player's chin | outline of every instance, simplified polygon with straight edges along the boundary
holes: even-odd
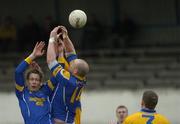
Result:
[[[40,87],[38,86],[30,86],[30,90],[32,91],[36,91],[39,90]]]

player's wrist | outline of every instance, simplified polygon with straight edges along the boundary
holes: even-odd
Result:
[[[29,58],[32,60],[34,60],[36,57],[33,53],[29,55]]]
[[[34,56],[33,58],[32,54],[28,56],[25,60],[28,64],[31,64],[33,60]]]
[[[55,41],[55,37],[50,37],[49,39],[49,43],[54,43]]]
[[[48,65],[49,69],[51,70],[54,66],[58,64],[57,60],[55,60],[51,61]]]
[[[58,58],[64,57],[63,56],[63,52],[59,52],[58,54]]]

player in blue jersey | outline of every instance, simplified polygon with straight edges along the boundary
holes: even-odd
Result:
[[[81,106],[80,99],[82,91],[86,83],[86,74],[87,74],[89,70],[89,66],[88,65],[84,60],[80,59],[74,59],[74,60],[70,62],[70,65],[69,70],[65,70],[60,64],[59,65],[56,59],[55,44],[58,40],[58,32],[61,28],[62,38],[63,42],[60,42],[65,45],[65,47],[66,51],[71,49],[73,44],[70,40],[64,27],[59,26],[55,28],[51,32],[50,36],[47,53],[47,62],[50,69],[53,74],[56,78],[58,82],[57,88],[56,88],[53,99],[52,100],[52,113],[54,120],[56,124],[72,124],[77,113],[80,113],[81,109]],[[72,54],[74,50],[70,51],[67,51]],[[68,42],[67,44],[64,42]],[[76,55],[73,56],[76,57]]]
[[[38,42],[35,46],[33,51],[25,60],[20,63],[16,69],[15,74],[15,82],[16,80],[15,86],[15,90],[17,98],[18,98],[19,104],[24,121],[25,124],[52,124],[52,121],[50,113],[50,104],[49,97],[52,93],[57,83],[54,77],[53,77],[45,83],[43,85],[42,80],[43,76],[42,72],[35,63],[35,67],[31,67],[28,71],[24,80],[24,73],[30,65],[32,65],[33,60],[43,55],[44,54],[44,50],[43,49],[45,45],[43,42]],[[25,84],[25,80],[27,81]]]

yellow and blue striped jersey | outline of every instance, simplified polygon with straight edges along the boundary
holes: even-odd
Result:
[[[56,79],[53,77],[45,83],[42,86],[38,91],[35,91],[33,92],[28,89],[25,84],[24,75],[25,70],[26,70],[31,62],[30,58],[26,58],[24,62],[23,60],[18,66],[16,69],[15,74],[15,90],[17,98],[18,98],[19,104],[21,111],[25,124],[53,124],[50,111],[50,104],[49,97],[53,92],[54,88],[56,87],[57,83]]]
[[[67,56],[67,60],[63,57],[58,57],[58,63],[60,63],[65,70],[69,70],[70,63],[77,58],[77,55],[74,53],[72,53]],[[81,107],[77,107],[75,113],[75,119],[74,120],[75,124],[81,124]]]
[[[141,111],[128,116],[123,123],[124,124],[170,124],[170,123],[163,115],[156,113],[156,111],[155,110],[143,109]]]
[[[58,80],[58,84],[52,99],[52,114],[53,118],[59,119],[67,123],[72,123],[75,121],[76,124],[80,124],[81,103],[80,101],[81,95],[82,92],[86,82],[83,78],[72,75],[71,74],[71,73],[64,69],[63,68],[60,64],[56,64],[51,70],[53,74],[54,77],[55,75],[57,82]]]

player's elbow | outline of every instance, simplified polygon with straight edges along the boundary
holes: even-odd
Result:
[[[22,73],[20,69],[17,67],[15,70],[15,74],[19,74]]]
[[[51,60],[47,58],[46,60],[47,64],[51,64],[50,63]]]
[[[50,64],[54,59],[53,60],[51,56],[47,56],[47,59],[46,60],[47,64]]]

